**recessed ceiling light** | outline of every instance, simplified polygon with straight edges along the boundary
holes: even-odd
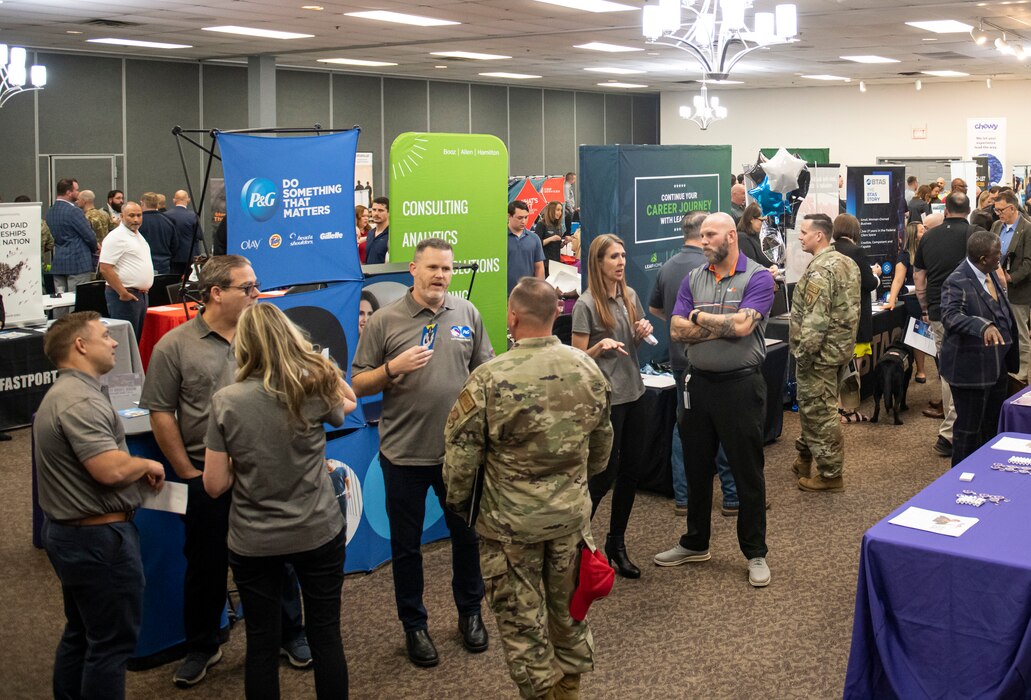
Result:
[[[170,49],[174,49],[191,48],[191,45],[186,45],[169,43],[145,41],[129,39],[109,38],[100,38],[96,39],[90,39],[86,42],[93,43],[147,48]]]
[[[931,71],[921,71],[922,74],[940,77],[964,77],[969,76],[969,73],[947,70],[935,70]]]
[[[640,88],[645,88],[649,87],[649,85],[611,81],[611,82],[598,83],[599,86],[631,89]]]
[[[538,75],[504,72],[485,72],[483,73],[479,73],[480,76],[520,80],[531,79],[538,79],[543,77]]]
[[[830,81],[843,81],[847,82],[852,79],[843,77],[825,74],[815,74],[813,75],[801,75],[800,77],[813,80]]]
[[[900,62],[899,60],[873,55],[857,55],[855,56],[840,56],[841,59],[866,64],[877,64],[896,63]]]
[[[605,73],[617,75],[621,75],[642,74],[648,72],[643,70],[629,69],[614,67],[591,67],[583,69],[587,71]]]
[[[574,46],[574,48],[614,53],[643,51],[643,48],[623,46],[601,42],[591,42]],[[653,55],[659,55],[655,51]]]
[[[449,67],[445,65],[434,65],[434,68],[437,69],[446,69]]]
[[[346,16],[425,27],[434,26],[457,25],[462,23],[453,21],[395,12],[379,10],[373,11],[365,11],[344,13]]]
[[[373,67],[396,66],[398,63],[369,60],[342,58],[329,58],[327,59],[317,59],[318,62],[333,64]]]
[[[535,0],[538,2],[555,5],[567,8],[595,13],[614,12],[623,11],[638,10],[641,8],[607,0]]]
[[[300,9],[316,11],[320,11],[324,10],[324,7],[319,5],[305,5],[300,7],[302,8]]]
[[[311,38],[315,35],[247,27],[229,25],[227,26],[205,27],[201,30],[263,38],[282,39],[286,40],[290,39]]]
[[[939,40],[935,37],[926,37],[921,39],[923,40],[921,41],[930,42],[937,41]]]
[[[949,33],[962,33],[969,32],[973,27],[970,25],[954,20],[934,20],[928,21],[905,22],[906,25],[940,34]]]
[[[67,35],[68,34],[77,35],[84,33],[82,31],[74,30],[66,30]],[[0,4],[2,4],[2,0],[0,0]]]
[[[510,56],[484,53],[460,51],[445,51],[443,52],[431,52],[430,55],[442,57],[461,58],[475,60],[497,60],[510,59]]]

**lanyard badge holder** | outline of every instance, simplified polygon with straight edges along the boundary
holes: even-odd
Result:
[[[683,399],[684,407],[687,411],[691,408],[690,399],[690,395],[688,385],[691,378],[691,373],[685,373],[683,380]]]
[[[432,350],[434,346],[437,333],[437,323],[432,323],[426,325],[422,330],[420,345],[424,346],[427,349]]]

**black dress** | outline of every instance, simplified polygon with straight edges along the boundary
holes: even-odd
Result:
[[[543,243],[544,239],[555,235],[564,236],[564,225],[562,221],[553,226],[549,226],[542,218],[537,223],[534,230],[542,242],[545,259],[545,275],[550,275],[549,265],[549,261],[553,261],[560,262],[560,256],[563,243],[563,239],[546,244]]]
[[[856,343],[869,343],[872,339],[872,305],[870,292],[877,288],[880,282],[877,276],[873,273],[871,264],[864,250],[849,239],[843,238],[834,241],[834,249],[852,259],[860,269],[860,296],[859,300],[861,311],[857,332]]]

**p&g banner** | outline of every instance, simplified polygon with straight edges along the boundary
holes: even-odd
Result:
[[[354,167],[359,131],[354,130],[324,135],[281,138],[243,134],[218,133],[217,138],[223,160],[228,226],[227,253],[245,255],[250,260],[263,287],[272,288],[295,284],[362,279],[354,229]]]

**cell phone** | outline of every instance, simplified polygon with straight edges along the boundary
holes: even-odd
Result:
[[[421,337],[420,344],[428,349],[432,350],[434,346],[437,333],[437,323],[432,323],[427,325],[423,328]]]

